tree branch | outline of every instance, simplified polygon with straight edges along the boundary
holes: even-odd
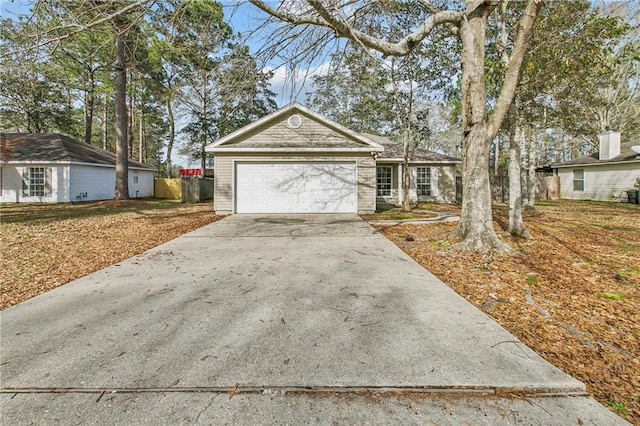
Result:
[[[492,116],[488,126],[488,137],[491,141],[495,137],[506,115],[513,100],[518,83],[522,63],[529,43],[533,34],[533,28],[538,15],[544,0],[529,0],[523,17],[520,22],[520,26],[515,45],[508,63],[503,84]]]
[[[355,29],[344,19],[331,12],[318,0],[306,0],[317,14],[306,13],[299,15],[294,14],[281,9],[274,9],[261,0],[249,0],[249,2],[268,14],[286,22],[296,25],[310,25],[324,27],[334,30],[337,36],[347,38],[367,47],[378,51],[384,54],[394,56],[403,56],[408,54],[421,42],[425,39],[436,26],[446,24],[457,26],[462,19],[465,12],[452,11],[448,10],[436,12],[423,20],[416,30],[395,42],[386,41],[369,35]]]

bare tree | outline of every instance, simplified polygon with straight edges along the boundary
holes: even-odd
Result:
[[[306,0],[306,5],[299,2],[293,6],[286,2],[275,8],[260,0],[249,0],[252,4],[278,20],[296,26],[327,29],[338,37],[347,38],[365,48],[373,49],[387,55],[396,56],[407,55],[426,39],[436,27],[446,26],[462,43],[462,80],[461,84],[463,141],[463,197],[461,218],[458,230],[462,240],[458,247],[469,250],[486,251],[493,249],[506,250],[506,246],[499,240],[493,228],[488,164],[490,143],[498,132],[514,96],[524,55],[533,32],[533,27],[543,2],[539,0],[528,0],[509,59],[500,92],[491,115],[487,114],[484,63],[487,19],[501,1],[497,0],[467,0],[464,10],[439,10],[428,1],[420,1],[432,11],[414,29],[398,40],[384,40],[357,29],[353,22],[368,11],[368,2],[361,3],[312,0]]]

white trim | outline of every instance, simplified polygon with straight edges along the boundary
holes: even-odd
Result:
[[[411,166],[415,164],[452,164],[461,163],[461,160],[409,160],[408,164]],[[404,160],[400,158],[389,158],[379,157],[375,160],[379,163],[404,163]]]
[[[384,147],[370,139],[339,124],[308,109],[297,102],[294,102],[286,106],[251,123],[246,126],[231,133],[206,146],[205,152],[216,152],[216,148],[231,142],[238,137],[251,131],[279,117],[295,111],[301,112],[303,115],[307,115],[319,121],[329,128],[333,129],[367,145],[366,151],[384,151]],[[235,152],[230,149],[226,149],[227,152]],[[277,149],[267,149],[273,151],[277,151]],[[257,149],[247,149],[251,151]]]
[[[2,164],[8,165],[23,166],[37,164],[50,164],[56,166],[63,165],[61,166],[73,165],[90,166],[108,168],[115,168],[116,166],[112,164],[106,164],[86,162],[68,161],[33,161],[9,161]],[[129,165],[128,168],[130,170],[134,170],[132,169],[147,171],[156,173],[157,169],[151,166],[146,167],[134,166]]]
[[[228,148],[212,148],[208,151],[213,153],[218,152],[230,153],[239,152],[271,152],[275,153],[290,152],[363,152],[382,151],[375,148],[370,147],[356,148],[333,148],[329,147],[321,148],[307,148],[303,147],[295,148],[235,148],[232,147]]]
[[[578,168],[596,166],[616,165],[621,164],[625,164],[640,163],[640,159],[635,159],[633,160],[622,161],[610,162],[606,161],[601,163],[571,164],[569,165],[552,165],[548,167],[553,168]]]

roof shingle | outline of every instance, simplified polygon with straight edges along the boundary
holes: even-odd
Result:
[[[0,159],[4,162],[63,162],[111,165],[115,166],[116,162],[115,154],[91,145],[77,141],[69,137],[58,134],[24,133],[1,133],[0,138]],[[129,160],[129,166],[138,168],[155,169],[149,165]]]

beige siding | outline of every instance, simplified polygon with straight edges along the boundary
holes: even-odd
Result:
[[[294,130],[287,125],[288,116],[284,117],[280,120],[275,122],[271,121],[262,126],[256,128],[238,138],[232,145],[237,148],[252,146],[259,146],[265,148],[280,148],[288,146],[321,147],[347,147],[361,144],[354,141],[353,138],[327,127],[313,118],[300,114],[303,118],[302,126]]]
[[[557,168],[560,181],[560,197],[566,199],[598,200],[605,201],[611,200],[613,195],[633,188],[635,180],[640,177],[640,163],[636,162],[634,163],[602,165],[570,168]],[[584,191],[574,191],[573,186],[573,170],[580,169],[584,170]]]
[[[369,213],[375,211],[375,160],[367,154],[346,154],[342,153],[333,155],[329,153],[321,155],[306,155],[299,153],[293,153],[289,155],[282,153],[265,154],[260,156],[249,153],[245,155],[237,153],[230,154],[216,153],[214,159],[216,174],[214,193],[214,207],[217,214],[229,214],[233,212],[234,208],[233,190],[234,186],[234,161],[315,161],[319,162],[334,161],[356,161],[357,166],[358,198],[358,213]]]

